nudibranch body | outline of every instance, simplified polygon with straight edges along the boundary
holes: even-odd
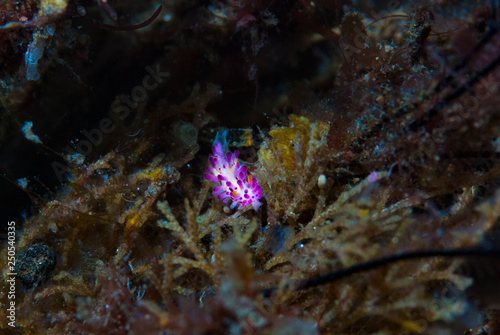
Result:
[[[209,173],[205,173],[205,178],[216,184],[214,188],[213,195],[218,197],[225,204],[232,199],[231,209],[235,208],[239,209],[251,204],[255,211],[262,205],[259,200],[262,196],[262,191],[256,179],[251,176],[244,165],[240,165],[237,159],[239,154],[239,151],[224,153],[222,145],[220,141],[216,141],[213,149],[213,155],[208,156],[211,166],[206,167]]]

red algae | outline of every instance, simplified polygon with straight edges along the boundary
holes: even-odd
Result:
[[[500,327],[497,289],[500,267],[493,255],[498,252],[500,119],[499,115],[500,37],[498,30],[499,8],[484,2],[454,1],[418,1],[396,7],[360,1],[277,1],[170,1],[159,8],[155,2],[113,2],[29,1],[16,7],[11,0],[0,4],[0,99],[5,110],[0,128],[0,147],[6,178],[29,196],[31,210],[16,218],[16,250],[22,270],[15,283],[15,322],[11,325],[7,309],[0,310],[0,327],[21,334],[161,334],[411,334],[494,334]],[[246,181],[260,207],[230,214],[223,201],[237,208],[243,195],[230,187]],[[1,292],[9,292],[9,270],[3,268]],[[24,206],[14,197],[1,200],[14,209]],[[1,245],[0,264],[7,264],[8,244]],[[218,134],[228,134],[227,148],[217,142]],[[132,30],[100,29],[111,26],[141,28]],[[42,267],[31,264],[36,257],[43,258]],[[212,194],[212,182],[220,183]],[[11,304],[6,295],[1,305]]]

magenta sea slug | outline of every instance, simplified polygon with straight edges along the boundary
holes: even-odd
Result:
[[[259,200],[262,196],[261,188],[256,179],[251,176],[244,165],[240,165],[237,160],[239,153],[238,151],[224,153],[223,147],[220,141],[216,141],[212,149],[214,154],[209,156],[209,160],[211,165],[206,168],[209,173],[205,173],[205,178],[216,184],[214,188],[213,195],[218,197],[225,204],[232,199],[231,209],[235,208],[240,209],[250,204],[255,211],[263,204]]]

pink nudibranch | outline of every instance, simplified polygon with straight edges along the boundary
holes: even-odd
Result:
[[[248,205],[252,205],[253,209],[256,210],[263,204],[258,200],[262,197],[262,192],[257,180],[248,173],[245,166],[239,164],[237,160],[239,152],[230,153],[224,154],[221,142],[217,141],[212,149],[214,154],[209,156],[209,160],[211,165],[206,168],[209,173],[204,174],[206,179],[216,184],[214,188],[213,195],[218,197],[225,204],[232,199],[231,209],[235,208],[240,209]]]

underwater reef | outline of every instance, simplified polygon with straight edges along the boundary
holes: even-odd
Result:
[[[2,214],[0,334],[500,334],[500,3],[496,1],[436,0],[432,1],[324,0],[205,0],[118,1],[114,0],[4,0],[0,4],[0,210]]]

